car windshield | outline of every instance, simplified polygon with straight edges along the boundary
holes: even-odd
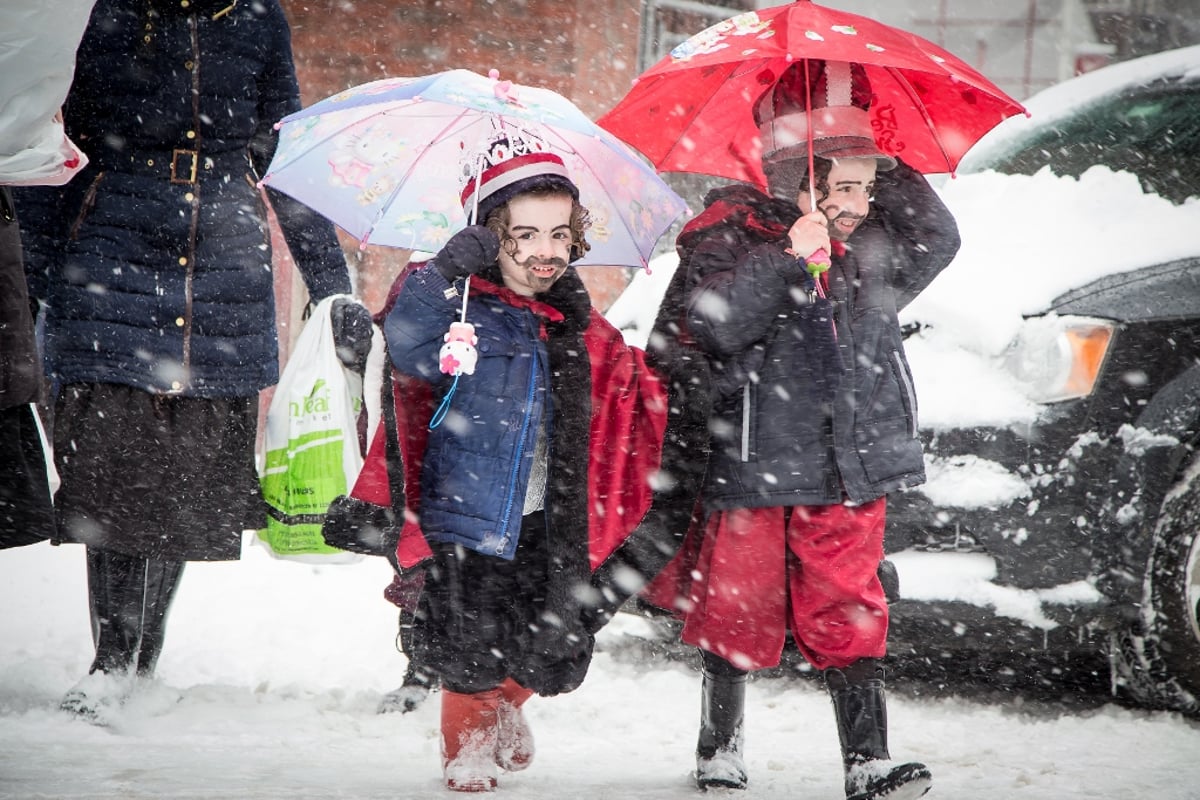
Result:
[[[1200,184],[1200,82],[1164,84],[1160,82],[1122,93],[1080,110],[1021,139],[1011,148],[984,163],[973,164],[971,171],[990,169],[1009,174],[1033,174],[1048,164],[1055,174],[1077,177],[1094,164],[1104,164],[1115,170],[1126,170],[1138,175],[1146,191],[1155,192],[1177,204],[1198,193]]]

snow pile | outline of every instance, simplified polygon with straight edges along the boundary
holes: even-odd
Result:
[[[246,547],[241,563],[190,564],[183,577],[155,686],[107,730],[74,720],[55,710],[60,697],[83,673],[91,659],[82,547],[39,545],[0,552],[0,797],[4,800],[293,800],[447,800],[440,783],[437,697],[408,715],[376,715],[377,701],[400,682],[405,660],[394,650],[395,612],[380,595],[390,570],[380,558],[329,568],[272,560],[260,547]],[[892,753],[928,762],[934,773],[933,797],[987,800],[1072,800],[1138,797],[1191,800],[1200,781],[1200,729],[1174,714],[1139,712],[1089,702],[1077,707],[913,697],[894,691],[888,699]],[[622,642],[651,636],[643,619],[622,615],[602,633],[591,673],[579,691],[553,699],[533,698],[526,707],[539,750],[530,770],[501,777],[497,798],[552,800],[573,797],[607,800],[695,800],[700,796],[690,779],[699,717],[700,675],[679,663],[623,656]],[[746,751],[751,784],[738,800],[842,797],[837,735],[828,698],[817,681],[756,678],[748,688]],[[986,566],[963,559],[957,572],[985,578]],[[990,597],[1000,611],[1019,608],[1020,598]]]

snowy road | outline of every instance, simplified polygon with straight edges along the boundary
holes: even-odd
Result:
[[[436,699],[409,715],[375,715],[379,695],[397,685],[405,663],[392,647],[395,617],[380,593],[389,571],[381,560],[321,568],[272,560],[256,547],[238,564],[191,564],[185,574],[159,667],[160,684],[126,710],[112,730],[74,721],[56,710],[57,700],[88,666],[90,651],[82,549],[39,545],[0,554],[0,798],[207,798],[389,798],[448,798],[439,783]],[[1067,800],[1075,798],[1143,798],[1196,800],[1200,794],[1200,726],[1175,714],[1138,712],[1093,701],[1074,708],[1030,702],[999,705],[960,699],[927,699],[901,691],[890,698],[893,753],[926,761],[935,773],[934,797],[979,800]],[[643,621],[629,616],[602,633],[602,647],[585,686],[569,696],[532,700],[528,708],[540,750],[530,771],[501,777],[498,798],[550,799],[692,800],[699,797],[689,780],[698,714],[699,679],[682,664],[630,660],[625,642],[642,631]],[[738,800],[841,800],[836,734],[828,701],[815,682],[773,678],[751,682],[746,753],[752,782]]]

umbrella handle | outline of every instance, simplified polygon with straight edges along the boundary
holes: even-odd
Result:
[[[808,176],[810,199],[810,213],[815,213],[817,209],[817,202],[815,192],[814,161],[813,149],[814,145],[812,118],[811,83],[809,69],[809,59],[805,58],[804,62],[806,99],[806,126],[807,148]]]
[[[474,178],[475,184],[475,189],[472,199],[472,207],[468,219],[468,224],[476,224],[478,216],[479,194],[483,159],[483,155],[481,152],[477,158],[476,168]],[[467,304],[469,295],[470,281],[470,275],[467,275],[464,281],[464,285],[460,318],[460,322],[466,323]]]
[[[809,59],[805,58],[804,62],[806,97],[806,122],[808,177],[810,200],[810,213],[814,213],[818,210],[815,186],[814,163],[814,142],[812,120],[811,84],[809,69]],[[832,265],[829,254],[824,248],[820,248],[806,258],[806,269],[815,280]],[[819,288],[819,279],[817,283]]]

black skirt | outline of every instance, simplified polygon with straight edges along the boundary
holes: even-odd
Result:
[[[261,527],[265,519],[254,460],[258,415],[258,397],[198,398],[155,395],[120,384],[73,384],[63,387],[56,404],[54,427],[55,459],[62,483],[55,497],[59,520],[57,541],[77,543],[139,557],[168,560],[234,560],[240,557],[242,530]]]
[[[539,511],[524,517],[515,557],[512,562],[451,544],[432,542],[433,559],[427,565],[424,585],[413,627],[410,657],[421,667],[440,676],[447,689],[467,694],[493,689],[508,677],[541,695],[550,696],[571,691],[581,684],[589,668],[594,645],[593,636],[571,626],[582,637],[578,645],[562,648],[565,635],[551,634],[555,652],[545,650],[529,635],[546,606],[549,565],[545,514]]]

